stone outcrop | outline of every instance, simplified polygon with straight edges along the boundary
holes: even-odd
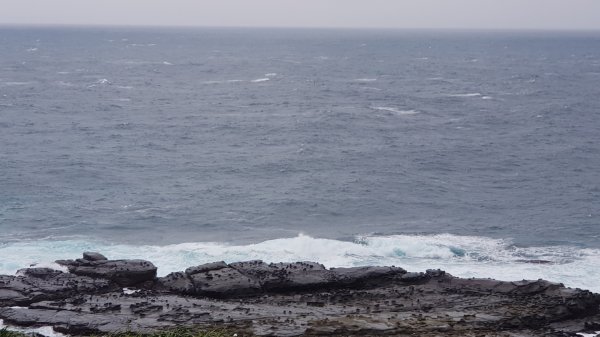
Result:
[[[109,260],[97,253],[85,253],[84,259],[58,261],[69,268],[68,273],[42,268],[23,269],[15,276],[0,276],[0,317],[6,323],[22,326],[52,325],[57,331],[73,334],[100,334],[127,330],[147,332],[178,326],[228,327],[243,334],[278,336],[321,335],[462,336],[568,336],[600,326],[600,295],[542,280],[509,282],[486,279],[463,279],[454,277],[440,270],[409,272],[397,267],[326,268],[320,264],[309,262],[267,264],[261,261],[253,261],[232,263],[218,262],[196,266],[159,278],[155,277],[156,269],[150,262],[138,260]],[[122,291],[125,284],[137,291]]]
[[[396,276],[403,276],[407,273],[404,269],[395,267],[365,267],[326,269],[323,265],[311,262],[282,263],[268,264],[261,261],[235,262],[228,265],[223,262],[216,262],[188,268],[185,272],[176,272],[157,279],[157,289],[165,289],[169,291],[186,295],[209,296],[222,298],[234,296],[251,296],[260,293],[283,293],[295,291],[303,291],[318,290],[372,286],[379,285],[397,280]]]
[[[157,268],[151,262],[143,260],[109,260],[99,253],[85,252],[82,259],[70,260],[59,260],[55,262],[67,267],[70,273],[75,275],[96,278],[108,279],[121,286],[134,286],[149,281],[153,281],[156,276]]]
[[[28,305],[36,301],[47,300],[57,298],[63,298],[79,294],[92,293],[100,293],[116,289],[108,280],[75,275],[46,268],[31,268],[18,271],[17,276],[0,275],[0,306],[19,306]]]

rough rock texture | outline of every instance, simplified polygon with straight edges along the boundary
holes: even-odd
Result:
[[[88,276],[94,278],[99,278],[108,279],[122,286],[133,286],[148,281],[153,281],[156,276],[157,268],[151,262],[143,260],[107,260],[103,255],[96,253],[86,252],[83,259],[69,260],[60,260],[56,261],[58,264],[66,266],[70,273],[81,276]]]
[[[487,279],[459,279],[438,270],[429,270],[423,273],[409,273],[398,267],[368,267],[327,269],[319,264],[308,262],[270,264],[259,261],[232,263],[217,262],[198,266],[160,278],[132,278],[124,283],[138,283],[138,293],[122,292],[123,279],[106,270],[108,266],[136,266],[152,266],[149,262],[97,259],[98,255],[86,253],[88,258],[64,264],[70,267],[71,273],[64,273],[43,268],[24,269],[16,276],[0,276],[0,316],[5,322],[22,326],[52,325],[57,331],[75,334],[93,334],[129,330],[145,332],[177,326],[227,326],[242,333],[276,336],[321,335],[468,336],[572,336],[574,332],[597,330],[600,325],[600,295],[541,280],[533,281],[505,282]]]
[[[19,271],[17,276],[0,275],[0,306],[19,306],[28,305],[36,301],[46,300],[56,298],[63,298],[84,293],[100,293],[117,289],[108,280],[83,277],[46,268],[30,268]]]

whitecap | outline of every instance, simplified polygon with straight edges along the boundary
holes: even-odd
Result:
[[[174,64],[167,61],[163,61],[163,63],[161,64],[165,65],[169,65],[169,66]]]
[[[152,47],[157,45],[155,44],[142,44],[132,43],[134,44],[129,44],[126,46],[131,47]]]
[[[260,79],[256,79],[251,81],[252,83],[256,83],[265,82],[271,80],[268,78],[258,78]]]
[[[32,48],[27,49],[28,52],[34,52],[38,51],[38,48],[36,47]]]
[[[371,109],[380,111],[384,111],[389,112],[396,115],[412,115],[420,113],[419,111],[415,110],[402,110],[392,107],[387,107],[382,106],[378,107],[371,107]]]
[[[95,82],[98,84],[106,85],[110,85],[111,83],[108,79],[104,78],[103,79],[99,79]]]
[[[494,98],[491,96],[482,96],[481,98],[484,100],[491,100]]]
[[[479,97],[483,95],[480,93],[464,93],[462,94],[450,94],[446,96],[455,97]]]
[[[28,82],[14,81],[10,81],[2,83],[7,86],[20,86],[32,84],[32,82]]]
[[[60,86],[71,87],[72,87],[75,85],[70,82],[60,81],[56,81],[55,83]]]
[[[357,78],[359,79],[354,79],[351,81],[358,82],[374,82],[378,80],[375,78]]]
[[[263,76],[267,77],[273,77],[277,76],[277,73],[268,73]]]

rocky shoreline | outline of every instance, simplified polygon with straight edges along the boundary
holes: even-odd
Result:
[[[409,272],[399,267],[326,268],[318,263],[308,262],[268,264],[260,261],[230,263],[216,262],[193,267],[162,277],[156,277],[157,268],[147,260],[109,260],[99,253],[86,252],[81,259],[56,261],[69,270],[64,272],[46,268],[26,268],[13,275],[0,275],[0,318],[6,323],[24,327],[52,326],[55,331],[75,335],[97,334],[128,331],[149,332],[181,326],[226,327],[243,334],[277,336],[324,335],[457,336],[575,336],[579,333],[600,330],[600,295],[542,280],[509,282],[486,279],[463,279],[454,277],[440,270]]]

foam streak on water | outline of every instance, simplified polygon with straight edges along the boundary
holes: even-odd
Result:
[[[110,259],[131,258],[148,259],[157,265],[159,276],[182,270],[190,266],[221,260],[232,262],[258,259],[269,262],[315,261],[322,263],[327,267],[347,267],[372,265],[399,266],[411,271],[423,271],[430,268],[439,268],[461,277],[489,277],[502,280],[536,279],[541,278],[562,283],[571,287],[578,287],[600,292],[597,264],[600,259],[600,249],[579,249],[572,247],[537,247],[521,248],[513,246],[510,241],[479,237],[442,234],[427,236],[404,235],[356,237],[354,241],[345,241],[315,238],[304,235],[288,238],[275,239],[249,245],[234,245],[212,242],[185,243],[162,246],[149,245],[145,246],[117,245],[83,240],[18,242],[3,245],[0,249],[0,255],[4,257],[0,263],[0,273],[11,274],[20,268],[35,264],[39,266],[52,266],[52,260],[79,257],[84,250],[100,251]]]

